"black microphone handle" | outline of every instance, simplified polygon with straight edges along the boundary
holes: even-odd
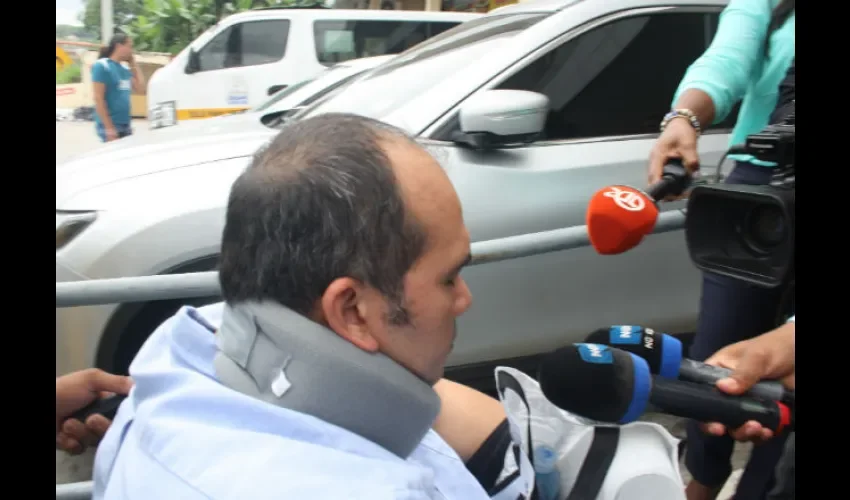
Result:
[[[713,366],[700,362],[688,359],[682,359],[680,366],[679,377],[683,380],[713,385],[718,381],[731,375],[732,371],[726,368]],[[754,385],[746,394],[750,396],[773,401],[780,401],[789,405],[793,406],[795,401],[795,392],[786,389],[779,381],[761,381]]]
[[[676,180],[670,177],[662,177],[659,181],[647,187],[646,194],[654,200],[658,201],[662,200],[669,195],[674,194],[674,189],[676,182]]]
[[[659,181],[651,185],[647,189],[645,193],[658,202],[670,195],[678,196],[682,194],[690,184],[691,177],[687,170],[679,159],[668,159],[664,166],[662,175]]]
[[[83,422],[90,416],[96,414],[100,414],[110,420],[113,420],[121,403],[126,399],[127,395],[116,395],[118,394],[98,399],[67,417],[77,419]]]
[[[653,376],[653,384],[649,399],[652,404],[666,413],[703,422],[718,422],[730,428],[736,428],[751,420],[758,422],[764,427],[776,432],[781,430],[781,415],[777,403],[765,402],[748,398],[726,395],[711,387],[697,383],[666,379]]]

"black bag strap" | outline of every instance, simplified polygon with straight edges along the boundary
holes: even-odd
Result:
[[[619,427],[595,426],[593,439],[583,462],[576,481],[569,495],[565,500],[596,500],[617,450],[620,432]],[[514,391],[523,403],[527,413],[526,437],[527,445],[526,453],[533,469],[533,443],[531,433],[531,415],[530,406],[521,384],[515,377],[501,369],[497,374],[497,388],[503,400],[507,389]],[[494,491],[488,492],[491,496],[500,491],[514,480],[519,474],[518,470],[494,487]],[[519,445],[515,443],[514,448],[515,459],[518,467],[520,466]],[[538,495],[535,487],[529,500],[538,500]]]
[[[585,457],[575,483],[569,495],[565,500],[595,500],[598,496],[618,447],[620,432],[620,427],[595,426],[594,435],[589,449]]]

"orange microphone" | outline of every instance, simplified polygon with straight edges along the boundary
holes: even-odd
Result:
[[[594,194],[589,204],[586,216],[586,222],[590,243],[599,254],[608,255],[623,253],[638,245],[646,235],[652,232],[659,214],[657,201],[671,195],[680,195],[690,184],[690,175],[679,160],[669,160],[659,181],[649,187],[646,192],[627,186],[609,186],[601,189]]]

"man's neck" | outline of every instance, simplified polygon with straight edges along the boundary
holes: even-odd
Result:
[[[114,55],[112,56],[110,56],[109,59],[115,62],[120,64],[122,61],[120,58]]]
[[[440,401],[432,387],[386,356],[363,351],[325,327],[280,305],[268,303],[245,303],[225,307],[222,324],[216,335],[219,351],[215,359],[216,376],[223,385],[271,404],[310,415],[359,435],[405,459],[416,447],[431,427],[439,411]]]

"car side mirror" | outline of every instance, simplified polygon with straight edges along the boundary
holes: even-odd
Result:
[[[196,72],[200,71],[200,61],[198,53],[194,49],[190,47],[189,49],[185,71],[186,74],[192,74]]]
[[[544,130],[550,104],[548,97],[541,93],[519,90],[499,89],[501,90],[489,90],[472,96],[462,104],[459,113],[460,130],[453,134],[452,141],[477,149],[489,149],[530,143],[539,138]]]

